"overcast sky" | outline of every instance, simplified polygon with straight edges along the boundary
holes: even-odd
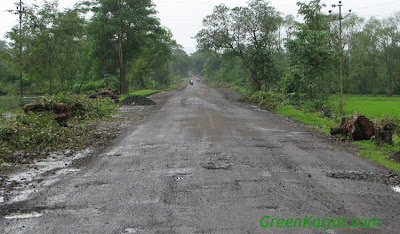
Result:
[[[207,15],[211,14],[214,6],[223,3],[230,7],[246,5],[247,0],[153,0],[156,5],[156,9],[159,13],[158,16],[161,20],[162,25],[168,27],[172,32],[176,41],[185,48],[186,52],[191,53],[195,51],[196,43],[192,37],[202,28],[202,19]],[[372,16],[379,18],[385,18],[400,10],[400,0],[343,0],[343,10],[347,12],[350,9],[357,14],[368,19]],[[18,16],[11,14],[7,10],[15,9],[14,3],[18,0],[1,0],[0,5],[0,39],[4,40],[5,33],[10,30],[12,26],[18,24]],[[271,0],[272,5],[279,11],[285,14],[291,14],[296,16],[297,12],[296,0]],[[59,0],[60,8],[71,8],[78,0]],[[330,0],[322,0],[327,6],[325,10],[327,12],[331,9],[331,5],[339,2]],[[34,0],[23,0],[23,2],[29,5],[36,1]],[[35,0],[40,4],[43,0]],[[338,11],[337,7],[334,11]]]

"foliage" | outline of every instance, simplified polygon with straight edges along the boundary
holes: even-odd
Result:
[[[197,33],[196,37],[199,48],[213,50],[217,52],[228,50],[241,59],[244,65],[250,72],[252,82],[256,91],[261,90],[263,84],[268,89],[274,85],[278,74],[273,55],[280,49],[276,34],[278,27],[282,20],[278,12],[264,0],[253,0],[248,2],[248,7],[236,7],[231,9],[222,4],[214,8],[213,14],[206,17],[203,21],[204,29]]]
[[[90,141],[90,126],[87,120],[97,120],[109,116],[115,106],[114,102],[108,98],[104,99],[91,99],[84,95],[77,95],[69,93],[59,93],[58,95],[46,96],[41,101],[52,103],[57,102],[61,102],[69,104],[71,108],[71,112],[75,117],[69,121],[70,127],[62,127],[56,120],[56,115],[47,113],[37,114],[31,112],[20,114],[14,117],[8,118],[0,118],[0,145],[2,149],[0,153],[0,159],[2,158],[11,160],[11,154],[16,151],[22,150],[31,151],[49,151],[61,148],[80,148],[85,142]]]
[[[396,152],[400,151],[400,148],[398,143],[394,145],[384,144],[376,145],[374,142],[370,141],[359,141],[357,142],[352,142],[359,147],[360,151],[357,152],[357,154],[364,157],[383,165],[398,172],[400,172],[400,163],[393,161],[388,159],[388,155],[392,152]]]
[[[291,34],[292,38],[287,40],[285,45],[288,51],[290,68],[285,77],[281,82],[281,86],[285,93],[291,94],[292,99],[300,99],[302,93],[307,94],[302,97],[311,100],[316,98],[320,99],[327,96],[329,84],[329,78],[335,75],[334,71],[335,59],[334,49],[329,46],[330,37],[329,26],[325,16],[321,12],[322,6],[319,0],[312,0],[309,4],[303,3],[297,3],[300,7],[299,14],[304,15],[305,23],[297,23],[294,30]]]
[[[308,110],[307,109],[297,108],[295,106],[291,105],[281,105],[283,106],[279,106],[276,110],[276,113],[291,117],[292,119],[308,124],[313,125],[316,129],[321,131],[325,133],[329,133],[331,127],[336,125],[338,123],[335,121],[324,117],[322,113],[317,112]]]
[[[269,91],[268,92],[262,91],[252,93],[248,93],[243,97],[244,101],[250,102],[261,106],[266,108],[270,110],[274,110],[280,105],[284,102],[284,96],[278,93],[276,93]]]
[[[54,102],[65,103],[70,106],[70,110],[74,117],[80,120],[91,119],[97,119],[102,118],[107,116],[111,113],[112,109],[116,107],[114,101],[109,98],[102,98],[90,99],[87,95],[81,94],[74,94],[66,92],[62,92],[64,93],[60,93],[50,96],[48,95],[43,98],[43,101],[50,102]]]

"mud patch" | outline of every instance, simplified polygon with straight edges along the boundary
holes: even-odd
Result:
[[[35,160],[34,163],[23,168],[20,172],[9,175],[4,185],[5,190],[0,190],[0,203],[7,203],[9,204],[26,200],[33,194],[59,181],[64,177],[79,171],[79,169],[73,168],[71,166],[75,161],[84,158],[92,153],[92,150],[87,149],[67,158],[64,153],[56,154],[52,154],[49,158]]]
[[[361,180],[372,182],[377,182],[385,184],[391,186],[399,186],[400,184],[400,176],[399,174],[395,174],[389,173],[390,174],[380,173],[378,174],[369,172],[350,171],[346,172],[329,172],[325,174],[329,177],[340,179]]]

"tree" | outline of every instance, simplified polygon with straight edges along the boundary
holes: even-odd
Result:
[[[253,0],[249,2],[247,7],[237,7],[230,9],[226,6],[222,4],[214,8],[213,14],[206,17],[203,21],[204,28],[196,35],[197,42],[200,49],[211,49],[220,52],[226,50],[230,50],[243,61],[243,63],[249,70],[251,74],[251,79],[256,90],[261,90],[262,85],[265,85],[268,90],[277,78],[277,73],[273,54],[277,52],[276,45],[279,45],[277,33],[282,19],[278,11],[263,0]]]
[[[110,41],[117,45],[118,50],[118,54],[120,82],[120,89],[121,93],[126,93],[127,90],[125,77],[126,73],[125,66],[127,61],[134,56],[135,49],[147,35],[159,27],[160,23],[155,17],[155,10],[151,0],[96,0],[93,10],[95,15],[95,20],[99,20],[99,19],[108,23],[106,36],[108,36]]]
[[[398,22],[396,22],[395,18],[391,17],[383,21],[382,28],[378,34],[379,40],[383,50],[384,62],[386,69],[388,80],[387,78],[388,92],[389,97],[393,95],[393,83],[396,69],[399,65],[400,46],[399,48],[398,44],[400,41],[400,33],[398,30]]]
[[[326,15],[321,14],[322,5],[319,0],[314,0],[307,3],[296,3],[299,7],[299,15],[304,16],[304,23],[296,23],[295,29],[291,34],[292,38],[286,40],[286,47],[288,51],[290,69],[283,83],[285,92],[292,94],[293,97],[299,98],[301,93],[305,93],[307,99],[311,100],[319,98],[324,98],[329,91],[328,88],[329,78],[334,75],[335,55],[335,50],[330,45],[330,41],[331,35],[329,29],[329,22]]]

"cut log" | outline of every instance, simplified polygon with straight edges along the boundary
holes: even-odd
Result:
[[[370,121],[364,116],[360,116],[354,121],[353,126],[353,128],[352,137],[354,141],[365,140],[369,140],[374,134],[374,124]]]
[[[89,97],[92,98],[104,98],[108,97],[115,101],[117,104],[119,101],[119,95],[118,91],[110,88],[105,88],[107,89],[101,89],[95,90],[96,92],[92,94],[89,94]]]
[[[342,134],[348,136],[346,135],[351,135],[353,127],[352,120],[348,118],[342,118],[341,123],[338,125],[332,128],[331,127],[330,134],[333,135]]]
[[[62,126],[67,126],[67,120],[71,117],[70,108],[68,104],[62,103],[51,103],[45,102],[35,101],[24,106],[24,112],[27,113],[31,111],[37,114],[46,113],[53,113],[57,115],[56,121]]]
[[[338,125],[332,128],[331,129],[330,133],[331,135],[342,134],[347,136],[351,136],[354,141],[367,140],[369,140],[374,134],[374,126],[372,122],[368,120],[365,116],[354,116],[354,118],[353,119],[347,118],[342,118],[341,123]]]

